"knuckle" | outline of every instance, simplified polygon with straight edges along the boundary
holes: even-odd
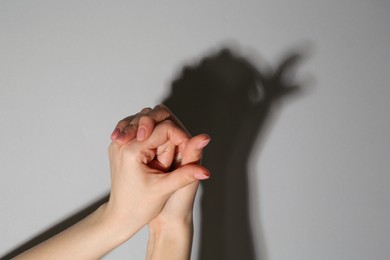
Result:
[[[169,127],[175,127],[175,125],[172,120],[167,119],[167,120],[164,121],[159,124],[165,125]]]
[[[154,109],[155,110],[167,110],[167,107],[163,104],[159,104],[155,106]]]
[[[135,124],[129,124],[124,127],[124,131],[128,132],[133,130],[137,128],[139,126]]]
[[[117,125],[117,126],[122,127],[127,126],[130,121],[129,122],[128,118],[126,118],[121,120],[120,120]]]
[[[156,112],[164,114],[166,118],[167,116],[167,118],[172,114],[171,112],[168,108],[168,107],[163,104],[158,104],[160,105],[156,105],[153,109],[153,111],[157,111]]]
[[[164,121],[158,124],[160,125],[156,126],[160,129],[164,129],[168,131],[171,131],[176,128],[176,125],[170,120],[166,120]]]
[[[139,112],[142,114],[144,114],[149,112],[153,109],[149,107],[146,107],[144,108]]]
[[[136,119],[139,114],[138,112],[137,114],[129,116],[123,119],[118,122],[117,126],[124,127],[128,125]]]
[[[149,115],[142,115],[139,120],[140,123],[142,123],[153,120]]]

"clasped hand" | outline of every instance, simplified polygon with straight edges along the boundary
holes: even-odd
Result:
[[[198,164],[201,157],[202,150],[209,140],[208,135],[199,135],[191,138],[184,130],[168,119],[158,123],[152,132],[146,132],[150,129],[150,125],[141,124],[147,120],[152,119],[153,113],[137,115],[126,127],[118,128],[114,132],[120,131],[119,135],[114,137],[109,149],[111,176],[111,193],[108,205],[114,216],[121,219],[131,219],[133,226],[137,222],[140,227],[152,221],[162,210],[164,206],[173,193],[191,184],[197,184],[198,180],[208,179],[209,175],[208,170]],[[141,138],[128,138],[133,134],[132,130],[137,130],[145,128],[145,135]],[[162,107],[150,111],[162,113]],[[177,207],[174,211],[182,209]]]
[[[207,135],[190,136],[177,118],[165,106],[161,105],[153,109],[147,108],[135,115],[125,118],[119,122],[111,136],[112,142],[109,147],[109,155],[111,179],[111,191],[109,201],[100,206],[97,210],[87,217],[64,231],[18,256],[14,259],[98,259],[130,238],[145,225],[149,226],[149,236],[146,259],[175,259],[180,260],[189,259],[191,250],[192,238],[192,216],[193,204],[199,181],[210,178],[208,170],[199,165],[203,149],[208,143],[210,139]]]

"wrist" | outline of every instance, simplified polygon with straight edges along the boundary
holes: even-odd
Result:
[[[148,225],[149,231],[152,232],[158,233],[165,232],[167,233],[177,231],[192,230],[193,226],[193,217],[192,213],[191,213],[184,216],[178,217],[172,218],[174,217],[167,217],[161,216],[161,215],[152,220]]]
[[[191,217],[191,221],[172,221],[168,223],[149,224],[149,237],[147,257],[148,260],[158,259],[162,259],[183,260],[190,259],[192,243],[193,231],[193,223]]]
[[[109,203],[104,203],[97,211],[100,224],[105,227],[108,232],[107,236],[110,236],[119,243],[123,243],[129,239],[138,231],[143,227],[138,225],[137,226],[136,222],[131,220],[131,218],[123,218],[122,215],[114,211]]]

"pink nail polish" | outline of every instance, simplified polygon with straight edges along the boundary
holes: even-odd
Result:
[[[114,140],[121,134],[119,133],[121,133],[119,128],[115,128],[111,135],[111,139]]]
[[[196,173],[194,176],[196,179],[203,180],[210,178],[210,177],[209,173],[205,173],[201,172],[203,173]]]
[[[146,129],[145,128],[141,126],[141,127],[138,128],[137,135],[137,140],[140,141],[144,140],[146,132]]]
[[[210,142],[210,138],[200,141],[197,145],[197,148],[200,149],[204,148],[206,146],[208,146],[206,145]]]

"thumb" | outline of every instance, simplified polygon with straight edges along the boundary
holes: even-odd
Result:
[[[200,180],[204,180],[209,179],[210,175],[209,171],[205,168],[199,165],[193,164],[189,164],[178,168],[170,173],[166,174],[166,177],[164,178],[162,186],[166,187],[168,192],[171,193],[176,191],[192,183],[194,183]]]

